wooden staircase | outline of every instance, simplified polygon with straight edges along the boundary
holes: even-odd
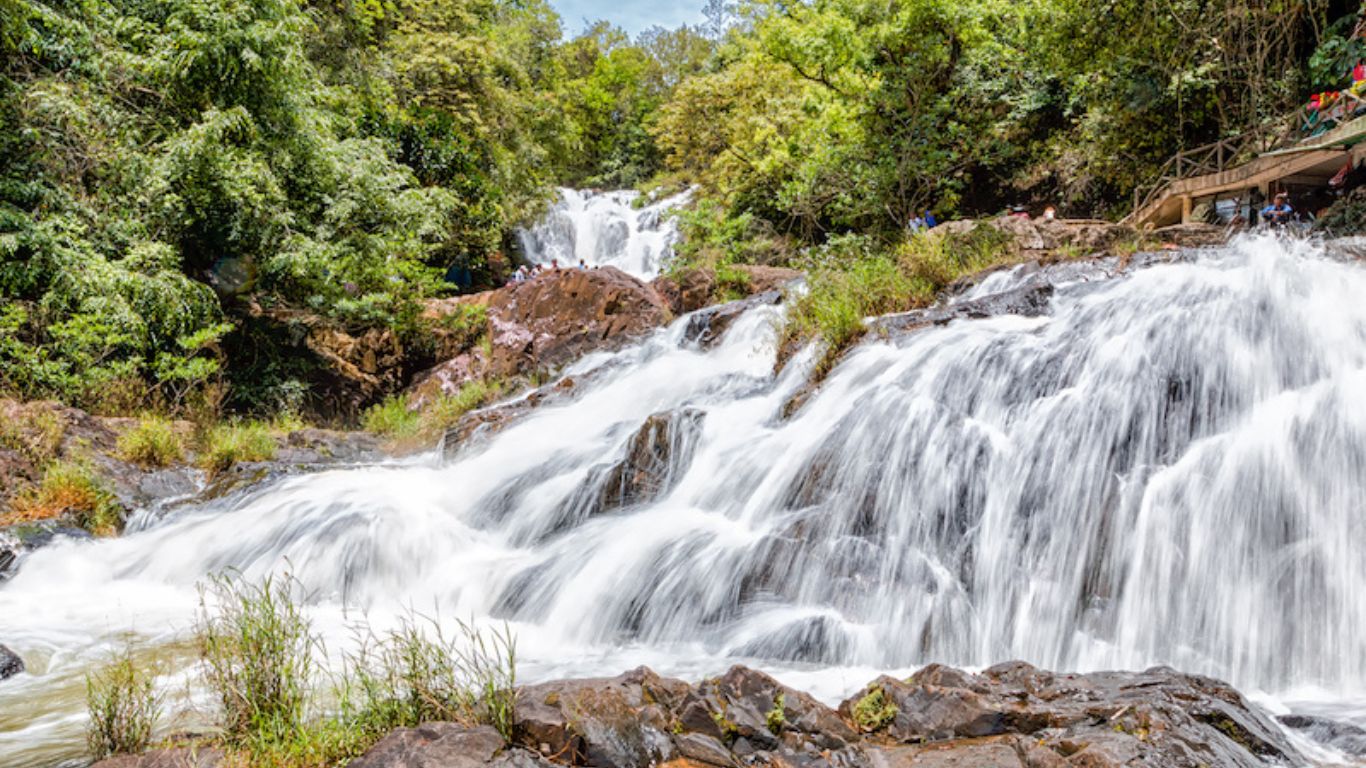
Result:
[[[1257,189],[1267,196],[1273,187],[1288,184],[1325,184],[1341,167],[1345,160],[1359,161],[1354,147],[1366,137],[1366,116],[1355,118],[1319,135],[1301,138],[1300,129],[1304,117],[1301,112],[1288,120],[1289,125],[1269,126],[1198,148],[1177,153],[1162,167],[1154,184],[1134,190],[1134,207],[1124,223],[1141,228],[1155,228],[1189,221],[1196,201]]]

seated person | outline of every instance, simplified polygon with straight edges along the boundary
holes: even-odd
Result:
[[[1275,196],[1273,204],[1267,206],[1260,212],[1264,222],[1271,226],[1284,226],[1290,222],[1295,211],[1288,202],[1288,193],[1282,192]]]

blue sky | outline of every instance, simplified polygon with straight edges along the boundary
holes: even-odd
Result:
[[[551,4],[562,17],[566,35],[573,36],[584,28],[584,20],[605,19],[633,34],[655,25],[673,28],[683,23],[694,24],[702,21],[701,10],[704,0],[686,0],[682,2],[659,2],[655,0],[550,0]]]

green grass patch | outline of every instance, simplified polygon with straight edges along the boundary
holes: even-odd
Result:
[[[91,758],[96,761],[116,755],[141,753],[150,746],[160,707],[160,698],[154,686],[155,673],[138,668],[130,653],[124,652],[107,667],[86,677],[87,707],[90,719],[87,729],[87,741]]]
[[[181,439],[170,420],[160,416],[145,416],[132,428],[119,437],[117,446],[119,456],[125,460],[148,468],[165,467],[181,461],[185,455]]]
[[[865,318],[926,307],[935,301],[939,293],[959,278],[1014,260],[1010,237],[991,226],[981,225],[967,234],[955,235],[931,233],[914,236],[892,247],[858,235],[835,238],[807,256],[808,290],[793,303],[783,330],[784,346],[818,337],[826,343],[826,351],[818,365],[818,376],[826,373],[842,353],[865,335]]]
[[[454,394],[431,399],[420,408],[413,408],[406,396],[395,396],[367,410],[361,419],[364,429],[386,439],[394,449],[412,449],[434,445],[449,428],[453,426],[468,412],[491,403],[503,394],[505,385],[498,380],[474,380],[466,383]]]
[[[97,536],[109,536],[117,534],[122,525],[123,509],[106,482],[88,460],[58,460],[49,464],[40,483],[35,487],[24,489],[11,500],[8,512],[0,516],[0,525],[49,520],[70,516],[77,525]]]
[[[236,422],[223,424],[212,427],[202,436],[198,459],[199,465],[211,474],[219,474],[240,463],[270,461],[275,457],[278,445],[272,426],[259,422]]]

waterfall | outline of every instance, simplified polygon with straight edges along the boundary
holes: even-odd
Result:
[[[658,275],[663,265],[672,255],[672,248],[679,238],[676,222],[667,214],[691,200],[692,192],[688,191],[637,207],[642,199],[636,191],[615,191],[599,193],[569,189],[559,189],[560,199],[539,223],[517,232],[524,254],[530,262],[548,265],[557,260],[561,267],[575,266],[582,260],[589,266],[612,266],[646,281]]]
[[[1366,672],[1366,429],[1366,270],[1331,260],[1312,244],[1261,237],[1103,280],[1095,271],[1057,269],[1048,314],[971,319],[868,340],[851,352],[795,414],[783,415],[806,381],[812,349],[774,375],[776,307],[753,308],[708,349],[689,338],[687,317],[632,348],[573,366],[576,394],[546,403],[512,426],[456,455],[304,476],[146,522],[120,540],[60,543],[34,553],[0,590],[1,640],[32,660],[39,673],[0,683],[0,755],[58,737],[79,740],[79,701],[39,707],[131,635],[166,645],[187,632],[202,577],[230,566],[254,577],[288,568],[311,591],[314,616],[330,645],[346,643],[348,620],[361,613],[380,623],[411,606],[453,616],[509,621],[520,638],[527,677],[615,673],[640,662],[689,678],[717,672],[735,660],[750,661],[833,698],[870,679],[872,670],[901,670],[932,661],[978,666],[1015,658],[1056,669],[1141,668],[1160,663],[1222,677],[1249,691],[1315,696],[1323,708],[1363,706]],[[652,482],[624,491],[620,462],[647,446]],[[997,276],[990,290],[1011,290],[1032,275]]]

